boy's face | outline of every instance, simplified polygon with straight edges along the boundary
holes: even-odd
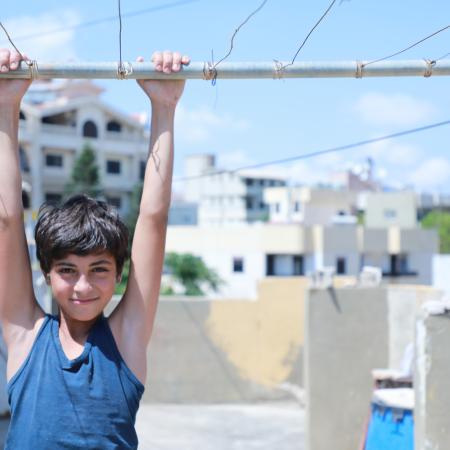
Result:
[[[92,320],[100,314],[113,295],[117,278],[115,259],[107,252],[103,252],[81,256],[70,254],[62,259],[54,261],[47,279],[52,289],[53,294],[59,306],[66,315],[75,320],[84,321]]]

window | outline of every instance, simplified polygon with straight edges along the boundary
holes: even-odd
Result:
[[[93,121],[89,120],[84,123],[83,128],[83,136],[85,137],[96,138],[98,137],[98,133],[97,126]]]
[[[29,194],[26,192],[22,190],[22,200],[23,208],[26,209],[30,208],[31,204]]]
[[[246,209],[250,210],[253,209],[253,204],[254,206],[253,199],[252,197],[251,197],[246,197]]]
[[[233,272],[237,273],[241,273],[244,272],[244,261],[242,257],[237,257],[233,258]]]
[[[112,120],[107,123],[107,131],[112,132],[121,132],[122,127],[120,123],[114,120]]]
[[[275,213],[279,213],[281,208],[280,207],[280,203],[275,203],[273,206],[274,211]]]
[[[295,255],[293,258],[293,264],[294,266],[293,275],[298,275],[296,276],[304,275],[304,265],[303,256],[301,255]]]
[[[30,172],[30,166],[27,155],[24,149],[20,146],[19,149],[19,153],[20,167],[23,172]]]
[[[121,172],[121,162],[117,160],[107,160],[106,165],[106,172],[109,174],[120,174]]]
[[[63,167],[63,156],[58,154],[52,154],[50,153],[46,155],[46,166],[49,167]]]
[[[297,201],[295,202],[294,203],[294,212],[299,212],[300,210],[300,203],[301,202]]]
[[[62,198],[62,194],[56,193],[45,193],[45,200],[47,203],[55,205],[61,202]]]
[[[107,203],[117,209],[120,209],[122,205],[122,199],[119,197],[106,197]]]
[[[271,276],[275,275],[275,255],[271,254],[267,254],[266,257],[266,274],[267,276]]]
[[[139,172],[140,176],[140,180],[143,181],[145,177],[146,163],[145,161],[140,161]]]
[[[346,274],[346,258],[342,257],[338,257],[336,263],[336,272],[338,275],[342,275]]]
[[[259,207],[260,209],[264,209],[266,208],[266,204],[264,202],[260,201],[259,203]]]
[[[22,120],[26,120],[26,117],[22,110],[20,110],[20,112],[19,119]]]
[[[397,211],[393,209],[385,209],[384,212],[384,217],[387,219],[395,219],[397,216]]]
[[[248,186],[252,186],[254,184],[254,180],[250,178],[246,178],[245,180],[245,184]]]

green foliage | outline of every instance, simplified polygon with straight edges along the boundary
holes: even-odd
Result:
[[[127,260],[124,265],[122,272],[122,276],[121,281],[120,283],[116,285],[116,288],[114,293],[117,295],[123,295],[126,289],[128,281],[129,276],[130,264],[130,260]]]
[[[450,213],[441,211],[434,210],[428,213],[421,221],[423,228],[432,229],[437,229],[439,234],[440,244],[440,253],[450,253]]]
[[[182,284],[185,290],[185,295],[204,295],[200,285],[205,284],[215,291],[218,289],[219,285],[223,283],[215,271],[206,266],[202,259],[191,254],[187,254],[167,253],[165,260],[165,266],[169,269],[172,276],[175,280]]]
[[[70,180],[66,185],[64,191],[65,196],[67,197],[73,194],[84,193],[94,198],[98,197],[101,192],[100,185],[99,169],[96,160],[96,156],[94,151],[87,143],[85,145],[75,162],[72,171]]]

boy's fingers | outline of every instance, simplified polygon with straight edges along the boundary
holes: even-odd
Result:
[[[182,64],[184,65],[188,65],[190,62],[190,57],[186,55],[183,55],[181,59]]]
[[[158,71],[162,71],[163,67],[163,56],[161,52],[157,51],[158,52],[154,52],[152,56],[152,60],[155,66],[155,69]]]
[[[9,69],[10,54],[9,50],[5,49],[0,49],[0,71],[3,72],[7,72]]]
[[[181,63],[182,57],[180,53],[179,52],[175,52],[174,51],[173,56],[172,70],[177,71],[179,71],[181,67]]]
[[[172,70],[173,58],[173,53],[169,51],[164,51],[163,56],[163,72],[168,73],[170,73]]]
[[[14,51],[15,52],[11,52],[10,57],[10,68],[13,70],[17,69],[21,60],[22,60],[22,54],[21,56],[18,52]]]
[[[136,60],[138,62],[144,62],[144,58],[142,56],[138,56]]]

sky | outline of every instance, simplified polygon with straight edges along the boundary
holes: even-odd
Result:
[[[215,85],[203,80],[188,80],[176,117],[176,144],[175,177],[183,176],[183,157],[194,153],[215,153],[219,168],[231,169],[257,163],[291,157],[385,135],[450,119],[450,78],[434,76],[356,79],[220,80]],[[298,56],[297,61],[333,60],[338,61],[373,60],[393,53],[450,24],[450,2],[446,0],[338,0],[331,11],[314,32]],[[123,60],[133,61],[139,55],[149,58],[154,50],[174,49],[190,55],[193,61],[217,60],[227,53],[232,33],[247,16],[261,4],[261,0],[146,0],[122,0],[123,28],[122,38]],[[76,28],[77,24],[117,16],[117,2],[110,0],[68,2],[52,0],[37,1],[20,1],[3,4],[0,16],[20,50],[38,61],[118,61],[118,20],[114,19],[93,25]],[[288,177],[294,184],[311,184],[328,181],[329,173],[363,165],[369,156],[374,160],[376,177],[391,188],[411,187],[419,191],[450,194],[450,125],[392,140],[341,152],[270,167],[272,173]],[[264,8],[245,25],[235,37],[233,51],[227,61],[290,61],[309,31],[332,0],[268,0]],[[127,113],[150,112],[148,101],[134,81],[99,81],[106,90],[102,98],[113,107]],[[436,59],[450,52],[450,29],[393,59]],[[152,8],[152,10],[125,17],[129,13]],[[0,37],[0,46],[8,43]]]

